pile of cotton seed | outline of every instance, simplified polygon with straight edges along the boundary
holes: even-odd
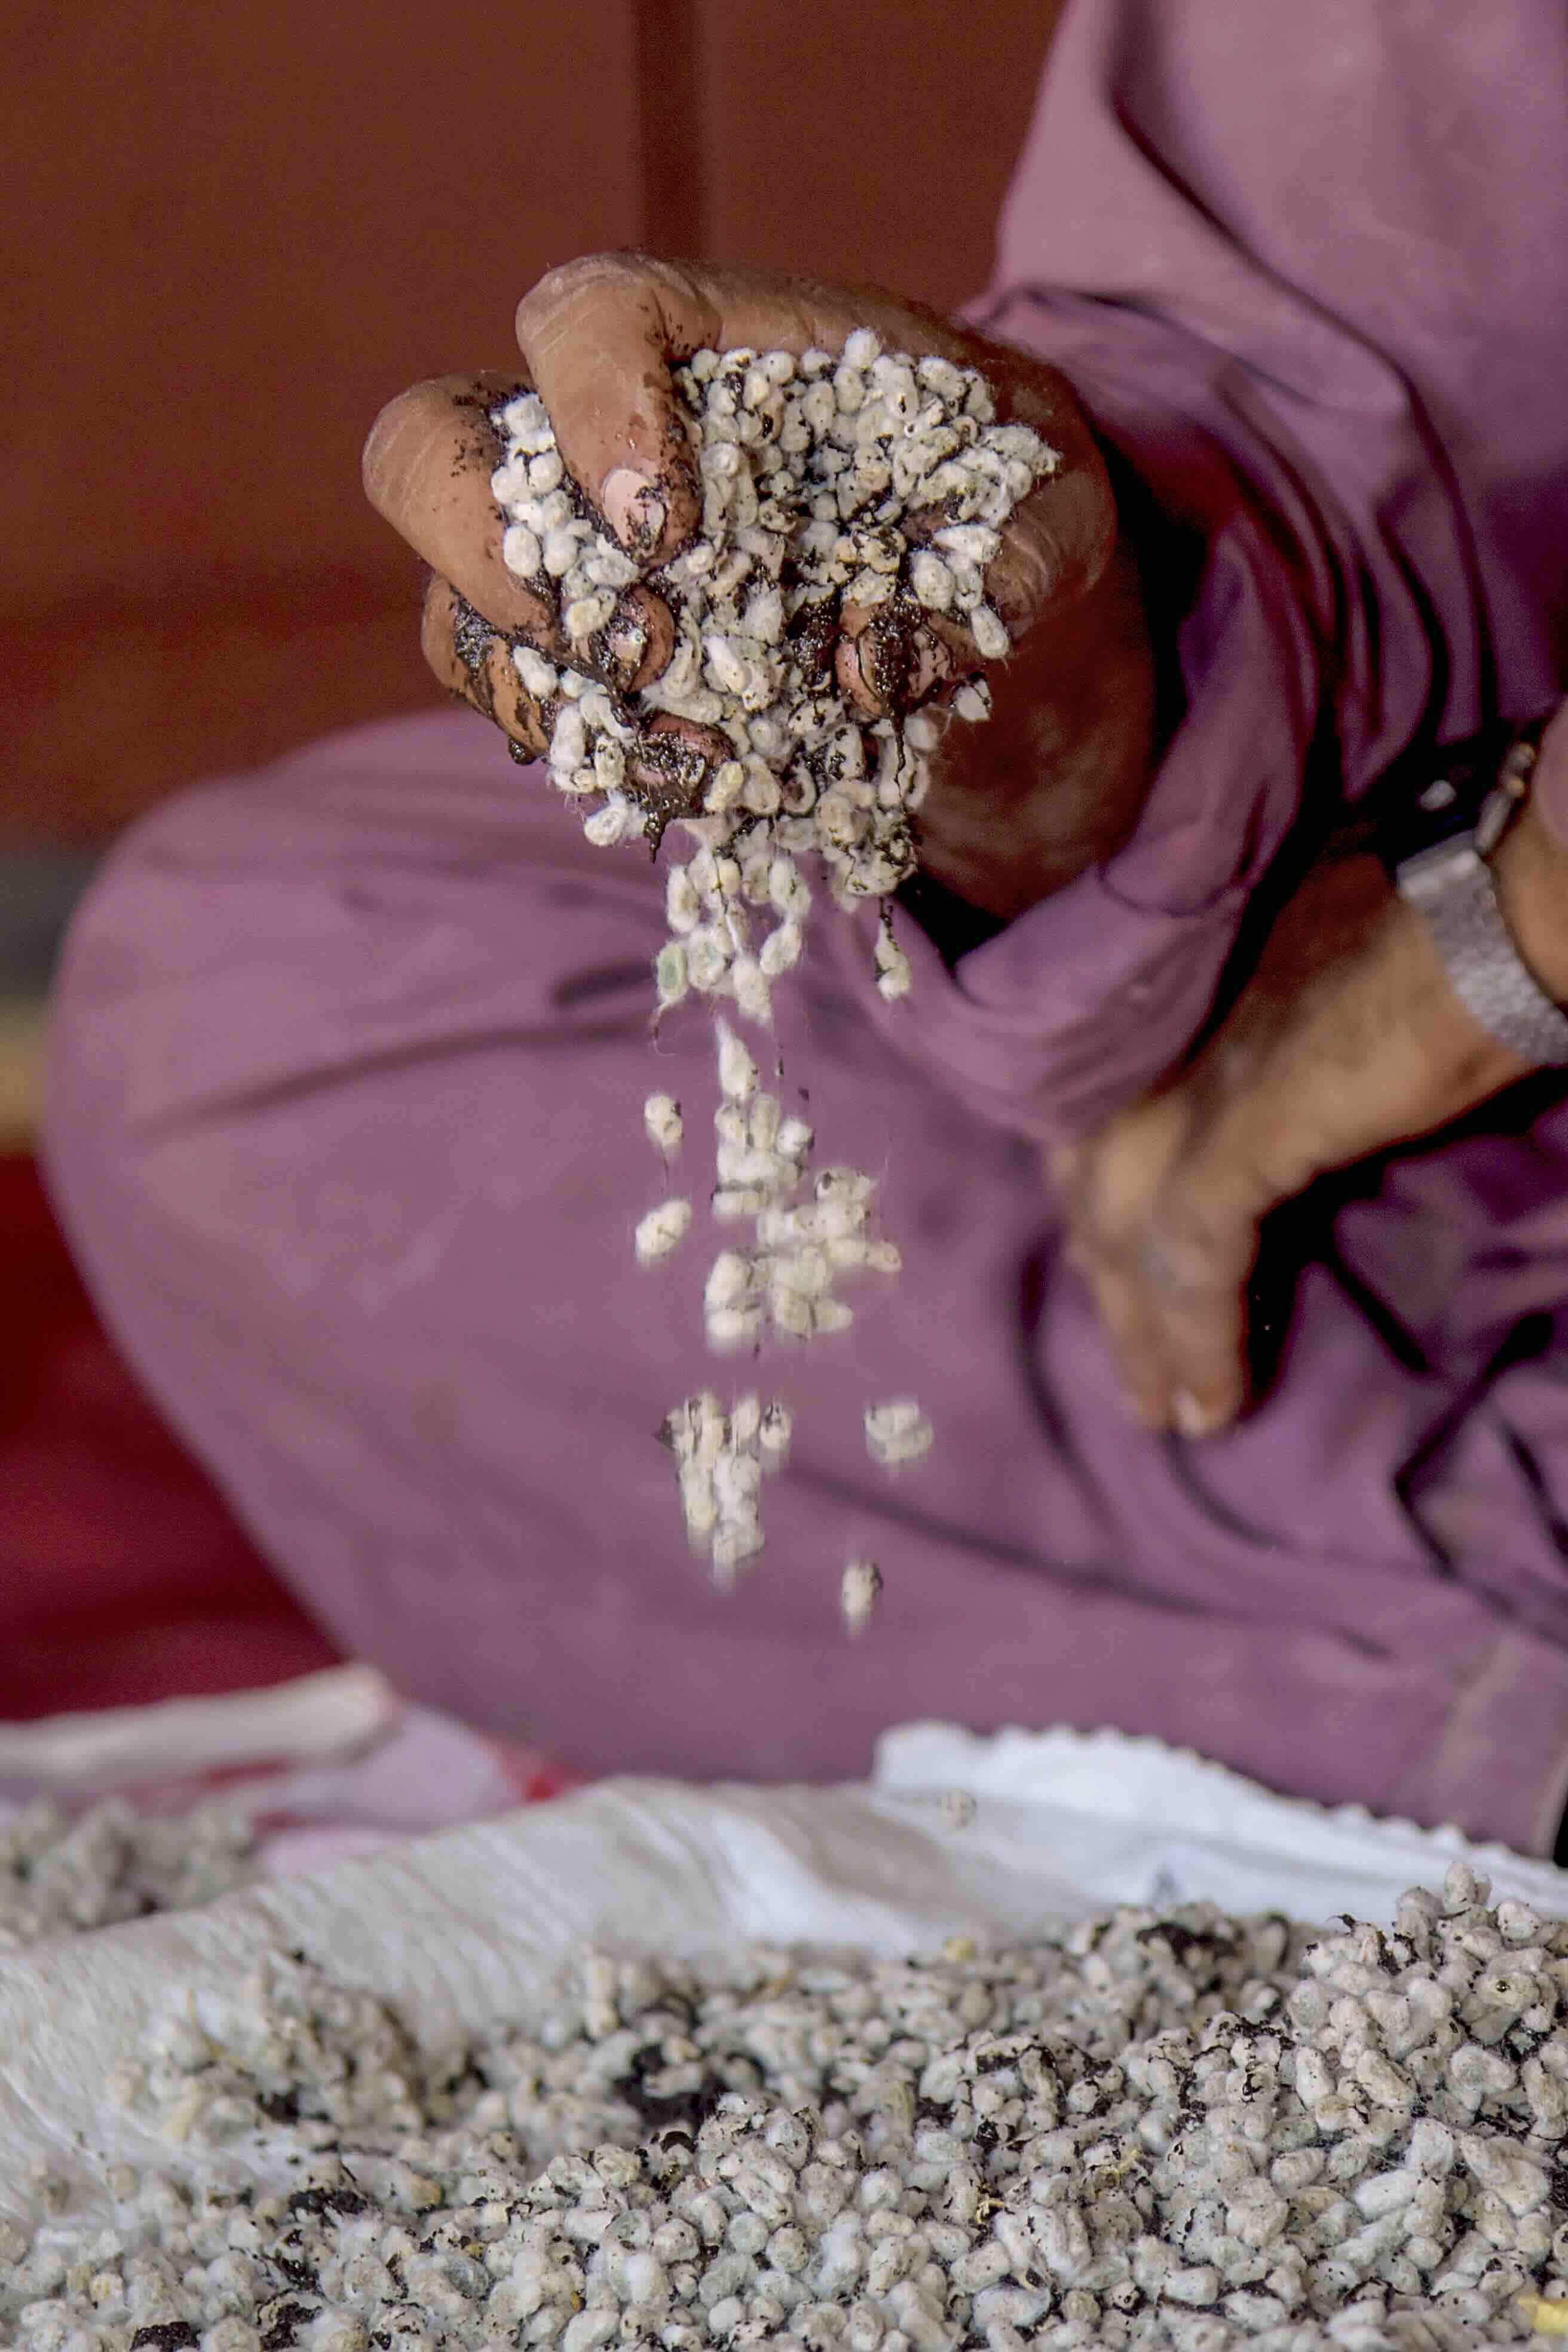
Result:
[[[1205,1905],[1105,1914],[1025,1948],[982,1955],[962,1938],[930,1961],[752,1951],[717,1973],[593,1956],[551,2004],[440,2055],[422,2055],[376,2002],[281,1956],[200,2023],[182,2011],[116,2086],[184,2147],[180,2179],[111,2174],[112,2226],[73,2221],[64,2183],[38,2181],[36,2235],[0,2226],[0,2330],[17,2352],[455,2352],[517,2346],[690,2352],[771,2341],[793,2352],[1063,2352],[1091,2345],[1177,2352],[1455,2352],[1554,2327],[1568,2298],[1568,1923],[1543,1921],[1455,1864],[1441,1892],[1404,1896],[1392,1932],[1352,1924],[1316,1939],[1279,1917],[1238,1921]],[[276,2189],[258,2196],[218,2189],[196,2149],[252,2136]]]
[[[668,940],[655,964],[659,1013],[693,993],[730,1001],[745,1020],[771,1026],[773,988],[799,961],[812,895],[798,860],[815,856],[838,905],[882,901],[874,954],[878,988],[889,998],[908,992],[910,966],[891,929],[889,896],[915,867],[914,823],[943,721],[925,709],[868,722],[841,686],[833,656],[847,606],[905,656],[925,613],[950,613],[968,625],[983,659],[1007,653],[1007,630],[985,599],[984,575],[1012,509],[1060,465],[1059,456],[1026,425],[999,423],[983,376],[943,357],[890,354],[864,329],[833,353],[702,350],[673,373],[674,390],[703,495],[700,530],[671,562],[647,574],[609,536],[566,474],[542,402],[521,394],[491,412],[501,451],[490,487],[503,516],[502,560],[558,613],[563,635],[587,660],[626,589],[641,577],[668,604],[676,631],[673,656],[659,679],[629,698],[524,646],[512,657],[551,729],[549,768],[556,786],[587,808],[584,833],[602,846],[684,825],[697,845],[666,877]],[[851,1170],[825,1171],[808,1204],[791,1204],[808,1171],[812,1132],[759,1088],[752,1057],[721,1021],[714,1219],[754,1222],[754,1246],[721,1251],[704,1290],[708,1339],[720,1349],[847,1329],[852,1310],[829,1293],[835,1274],[854,1265],[895,1271],[897,1250],[863,1234],[873,1181]],[[693,777],[667,737],[678,774],[638,782],[648,720],[664,712],[727,736],[731,755]],[[689,1199],[669,1198],[649,1209],[634,1234],[638,1264],[656,1265],[681,1244],[693,1222]],[[668,1167],[681,1145],[682,1114],[671,1097],[652,1095],[644,1125]],[[962,684],[949,709],[972,721],[989,715],[989,688],[979,675]],[[731,1580],[738,1556],[706,1498],[716,1575]],[[884,1444],[868,1427],[875,1458],[888,1465],[924,1450],[906,1432]],[[738,1490],[751,1480],[744,1447],[726,1460]],[[751,1504],[730,1516],[752,1530]]]
[[[121,1802],[100,1802],[73,1818],[47,1801],[37,1801],[0,1820],[0,1952],[164,1911],[194,1907],[245,1884],[255,1875],[253,1829],[239,1813],[220,1806],[205,1806],[178,1819],[141,1818]]]

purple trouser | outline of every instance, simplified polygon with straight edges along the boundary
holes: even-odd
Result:
[[[1045,1193],[1037,1147],[1129,1101],[1192,1042],[1269,861],[1304,821],[1326,827],[1409,745],[1537,711],[1563,685],[1568,638],[1568,244],[1561,231],[1568,44],[1559,0],[1492,0],[1485,9],[1368,9],[1364,0],[1068,0],[979,320],[1062,365],[1116,454],[1168,683],[1171,725],[1145,810],[1127,846],[947,970],[912,928],[913,995],[886,1007],[868,985],[868,940],[826,910],[781,1018],[788,1082],[807,1087],[824,1156],[874,1170],[906,1274],[863,1295],[853,1331],[758,1373],[801,1408],[794,1459],[771,1495],[769,1554],[732,1599],[717,1596],[687,1550],[658,1423],[713,1373],[700,1349],[700,1244],[639,1277],[629,1236],[663,1186],[638,1120],[654,1086],[682,1097],[699,1151],[714,1085],[705,1021],[687,1007],[648,1048],[649,962],[662,933],[658,883],[634,852],[596,853],[479,721],[451,715],[363,731],[178,800],[132,830],[79,918],[63,971],[47,1152],[57,1199],[103,1310],[146,1382],[310,1609],[413,1692],[580,1765],[760,1775],[858,1772],[880,1727],[931,1713],[979,1725],[1109,1722],[1194,1746],[1279,1786],[1550,1848],[1568,1787],[1568,1108],[1376,1171],[1310,1239],[1279,1386],[1243,1428],[1195,1447],[1134,1429]],[[912,1391],[936,1421],[937,1450],[894,1482],[865,1458],[863,1405]],[[857,1553],[879,1560],[889,1589],[872,1633],[848,1644],[835,1609],[840,1567]]]
[[[188,793],[132,829],[78,918],[62,975],[48,1128],[50,1180],[95,1293],[142,1376],[296,1592],[344,1644],[421,1697],[584,1767],[766,1777],[860,1772],[881,1727],[931,1713],[978,1725],[1111,1722],[1203,1749],[1279,1786],[1549,1847],[1568,1780],[1568,1583],[1551,1495],[1568,1505],[1568,1386],[1560,1352],[1508,1362],[1508,1335],[1568,1293],[1568,1121],[1415,1160],[1341,1219],[1331,1251],[1306,1274],[1281,1387],[1245,1428],[1195,1447],[1132,1426],[1083,1288],[1067,1268],[1033,1145],[962,1104],[919,1052],[927,961],[904,1007],[881,1008],[850,927],[824,914],[795,988],[778,990],[786,1086],[806,1085],[822,1156],[881,1171],[880,1215],[907,1261],[899,1278],[863,1277],[852,1330],[763,1362],[714,1365],[700,1340],[706,1223],[665,1267],[639,1273],[629,1237],[665,1179],[639,1129],[642,1098],[658,1085],[686,1107],[686,1169],[700,1194],[716,1084],[706,1012],[686,1006],[648,1041],[649,961],[662,934],[659,882],[637,851],[597,852],[482,722],[457,713],[355,731],[261,773]],[[688,1550],[658,1422],[675,1400],[714,1379],[785,1395],[798,1415],[794,1454],[767,1496],[768,1552],[729,1598]],[[863,1404],[916,1393],[938,1429],[935,1451],[894,1478],[866,1457]],[[870,1633],[850,1643],[837,1619],[837,1581],[850,1555],[878,1559],[888,1588]]]

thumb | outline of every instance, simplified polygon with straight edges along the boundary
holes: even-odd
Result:
[[[1097,587],[1110,563],[1119,535],[1116,501],[1103,455],[1077,393],[1058,370],[978,339],[969,356],[997,387],[1000,412],[1010,421],[1027,425],[1058,454],[1061,463],[1015,509],[1002,533],[1002,547],[987,571],[987,593],[1016,640],[1047,609],[1073,604]]]
[[[1114,497],[1102,457],[1091,441],[1086,453],[1041,484],[1016,510],[1002,531],[1002,546],[985,575],[989,597],[1015,641],[1051,608],[1075,604],[1100,583],[1110,561],[1118,534]]]

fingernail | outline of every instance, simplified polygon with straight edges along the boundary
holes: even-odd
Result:
[[[668,511],[663,497],[645,476],[629,467],[616,467],[606,478],[601,489],[600,508],[626,551],[640,556],[649,553],[663,535]]]
[[[1176,1428],[1183,1436],[1190,1440],[1201,1439],[1225,1426],[1230,1416],[1225,1406],[1206,1406],[1192,1392],[1184,1389],[1174,1391],[1171,1401],[1171,1415]]]

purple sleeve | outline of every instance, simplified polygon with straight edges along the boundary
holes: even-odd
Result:
[[[1104,371],[1118,425],[1135,449],[1151,416],[1169,404],[1216,438],[1291,541],[1315,538],[1334,600],[1313,610],[1317,629],[1350,667],[1334,690],[1352,772],[1397,750],[1413,718],[1439,713],[1447,733],[1464,733],[1489,691],[1510,714],[1528,716],[1562,687],[1568,640],[1568,22],[1556,0],[1502,0],[1484,10],[1369,9],[1363,0],[1301,0],[1286,12],[1224,0],[1069,0],[1003,220],[997,280],[983,313],[996,330],[1085,365],[1090,384]]]
[[[1285,11],[1227,0],[1068,0],[1003,222],[997,275],[973,321],[1058,363],[1171,526],[1148,571],[1155,622],[1178,664],[1185,707],[1132,839],[1114,858],[961,960],[951,978],[922,967],[922,1048],[976,1104],[1032,1132],[1078,1129],[1138,1091],[1183,1052],[1206,1012],[1247,897],[1310,794],[1356,797],[1415,737],[1465,735],[1494,709],[1521,718],[1544,707],[1562,684],[1568,625],[1568,257],[1563,165],[1568,42],[1559,0],[1504,0],[1484,10],[1367,9],[1363,0],[1301,0]]]

